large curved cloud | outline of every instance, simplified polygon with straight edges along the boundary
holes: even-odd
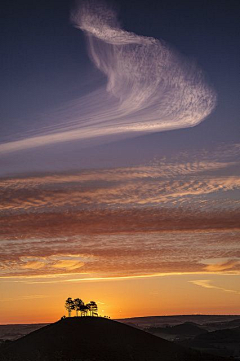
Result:
[[[101,137],[109,139],[116,137],[127,137],[150,132],[155,132],[194,126],[204,120],[214,109],[216,102],[216,95],[214,91],[206,82],[202,71],[193,63],[181,56],[169,46],[162,41],[134,34],[123,30],[120,26],[113,11],[103,4],[91,2],[82,3],[72,12],[71,19],[75,26],[83,31],[86,35],[90,57],[97,68],[106,75],[108,84],[81,98],[70,106],[66,106],[60,113],[56,113],[54,117],[49,117],[49,125],[30,133],[22,134],[21,139],[14,139],[14,135],[8,143],[0,144],[0,153],[30,148],[67,141],[93,139]]]

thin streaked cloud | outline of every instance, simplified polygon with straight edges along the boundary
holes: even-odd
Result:
[[[58,238],[49,237],[33,241],[29,239],[17,240],[1,245],[1,276],[5,277],[58,275],[67,274],[85,274],[87,278],[134,276],[150,275],[168,273],[230,273],[240,274],[240,262],[235,261],[240,258],[239,237],[240,231],[223,230],[211,231],[139,232],[107,234],[89,234]],[[227,266],[221,268],[216,266],[216,259],[224,259]],[[208,259],[213,260],[211,264],[207,261],[208,269],[205,264]]]
[[[229,289],[222,287],[214,285],[211,280],[195,280],[193,281],[188,281],[191,283],[195,285],[199,286],[203,288],[210,289],[214,289],[229,293],[233,293],[237,295],[240,295],[240,291],[235,290],[231,289]]]
[[[29,175],[2,179],[0,183],[1,200],[0,209],[0,273],[1,277],[57,277],[63,274],[78,275],[78,279],[98,279],[126,277],[146,277],[159,274],[198,273],[240,273],[240,264],[236,260],[240,257],[239,236],[239,198],[240,180],[236,156],[240,149],[235,145],[227,148],[222,158],[218,149],[211,153],[203,150],[198,154],[180,154],[180,162],[177,156],[171,160],[163,158],[144,165],[131,167],[87,170],[68,174]]]

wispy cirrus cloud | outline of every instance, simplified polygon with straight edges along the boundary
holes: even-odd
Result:
[[[240,295],[240,291],[235,290],[217,286],[213,284],[211,280],[195,280],[193,281],[188,281],[191,283],[195,285],[199,286],[203,288],[210,289],[214,289],[229,293],[233,293],[237,295]]]
[[[22,131],[20,136],[13,134],[9,136],[7,142],[0,144],[0,154],[4,154],[54,144],[79,140],[84,147],[85,142],[89,146],[89,139],[101,138],[103,142],[113,137],[132,137],[136,135],[195,126],[205,119],[216,106],[216,93],[206,80],[202,71],[196,64],[180,55],[163,41],[134,34],[121,29],[114,12],[102,4],[92,1],[76,8],[72,13],[71,19],[76,27],[85,33],[87,39],[90,57],[96,67],[105,75],[107,83],[105,87],[101,87],[66,106],[60,113],[56,112],[55,116],[45,115],[49,120],[47,124],[37,125],[37,129]]]
[[[42,299],[48,297],[47,295],[24,295],[26,296],[10,297],[6,298],[2,298],[1,297],[0,302],[4,302],[15,301],[27,300]]]
[[[234,146],[228,151],[226,156],[221,156],[218,150],[210,153],[206,151],[191,156],[181,154],[180,161],[177,157],[167,160],[163,158],[140,166],[86,170],[64,174],[25,175],[2,179],[0,183],[1,200],[0,209],[0,272],[3,277],[45,277],[65,274],[70,275],[77,274],[78,278],[133,277],[147,277],[151,275],[176,273],[239,273],[239,264],[231,261],[240,257],[239,236],[239,199],[237,195],[240,187],[236,154],[240,150]],[[225,262],[206,262],[216,258]]]
[[[210,260],[206,266],[206,268],[205,266],[206,271],[212,272],[231,271],[235,270],[233,269],[238,269],[238,268],[240,264],[240,260],[238,259],[229,259],[222,261],[218,259],[214,260]]]
[[[54,238],[54,234],[50,233],[44,238],[33,238],[0,242],[0,272],[2,277],[31,276],[67,275],[78,274],[84,278],[132,276],[178,273],[219,273],[240,274],[240,262],[231,263],[231,259],[240,258],[239,237],[239,231],[222,230],[216,231],[208,231],[142,232],[141,231],[107,234],[80,234],[73,236],[59,236]],[[206,259],[216,259],[229,259],[229,267],[222,269],[206,269]]]
[[[1,202],[0,209],[2,213],[42,212],[43,211],[52,212],[56,210],[77,209],[103,207],[148,206],[152,205],[156,206],[188,206],[190,197],[192,206],[203,209],[215,207],[216,203],[225,208],[232,209],[239,206],[238,197],[228,199],[223,193],[238,191],[240,187],[240,179],[238,173],[224,174],[227,169],[237,169],[238,165],[237,161],[218,161],[215,154],[211,154],[208,160],[197,161],[194,159],[179,163],[176,159],[156,161],[152,164],[132,167],[91,170],[77,173],[19,177],[3,179],[0,184]],[[218,197],[220,192],[222,196]]]

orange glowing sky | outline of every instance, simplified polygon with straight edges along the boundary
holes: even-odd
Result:
[[[110,7],[89,5],[75,10],[69,18],[72,1],[54,1],[22,2],[3,1],[0,6],[6,8],[0,25],[4,50],[1,55],[0,151],[0,323],[28,323],[56,321],[65,314],[64,304],[67,297],[97,301],[100,314],[118,318],[138,316],[203,313],[208,314],[240,314],[240,194],[239,83],[238,38],[239,18],[229,2],[190,2],[179,2],[179,9],[171,3],[152,0],[118,1],[120,17]]]
[[[1,181],[0,189],[2,194],[0,227],[1,231],[1,323],[54,321],[64,314],[64,301],[66,297],[80,297],[88,302],[91,298],[99,302],[100,313],[109,315],[114,318],[164,314],[209,313],[239,313],[240,290],[239,286],[240,266],[240,255],[239,202],[235,195],[240,183],[236,170],[238,166],[235,160],[237,146],[233,146],[228,152],[227,159],[220,159],[219,151],[204,156],[205,160],[184,162],[184,154],[180,163],[176,159],[169,162],[162,160],[150,165],[122,168],[98,169],[69,174],[33,175],[6,178]]]

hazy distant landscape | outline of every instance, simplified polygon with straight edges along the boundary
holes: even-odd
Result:
[[[240,2],[235,0],[192,1],[126,0],[12,0],[1,0],[0,5],[1,62],[0,107],[0,361],[240,361],[240,146],[239,97],[240,91],[239,32]]]
[[[133,326],[138,327],[152,334],[167,340],[172,341],[181,345],[211,354],[228,357],[232,357],[236,360],[240,359],[240,315],[184,315],[182,316],[166,316],[134,318],[131,319],[119,320]]]
[[[139,323],[134,323],[136,319],[122,320],[125,322],[116,322],[102,317],[69,317],[48,325],[29,325],[1,326],[1,334],[5,339],[0,346],[0,354],[1,360],[11,361],[36,360],[53,361],[57,360],[68,361],[74,361],[79,360],[84,361],[105,360],[114,361],[131,360],[142,361],[146,360],[157,361],[170,361],[174,360],[189,361],[211,361],[230,360],[230,356],[237,360],[239,359],[239,331],[240,327],[229,330],[238,332],[238,340],[232,339],[232,346],[228,346],[229,340],[224,341],[223,335],[226,334],[226,330],[208,332],[207,328],[216,324],[216,328],[223,327],[225,323],[240,322],[240,317],[220,316],[183,316],[142,318],[142,325],[156,325],[144,330],[139,329]],[[7,336],[5,332],[10,331],[8,337],[18,334],[30,331],[31,327],[34,331],[14,341],[6,341]],[[206,338],[199,338],[202,343],[193,348],[189,348],[202,334]],[[185,321],[190,318],[200,322],[204,321],[203,325]],[[170,334],[175,337],[175,342],[168,341],[166,336]],[[222,336],[218,338],[210,338],[215,332],[220,332]],[[171,326],[166,326],[171,319]],[[132,325],[125,324],[126,321]]]
[[[141,336],[149,334],[156,336],[161,340],[163,339],[174,343],[173,345],[183,346],[185,350],[190,348],[199,352],[222,357],[231,357],[235,360],[240,360],[240,315],[182,315],[178,316],[163,316],[141,317],[115,320],[119,323],[123,323],[131,327],[133,334],[135,329],[139,329],[146,332],[140,334]],[[41,329],[48,330],[47,324],[32,324],[26,325],[20,324],[18,325],[0,325],[0,330],[1,350],[11,347],[15,350],[16,345],[21,345],[21,340],[26,341],[25,335],[29,335],[29,341],[33,335],[38,335],[34,331]],[[82,318],[73,317],[66,322],[72,322],[77,327],[81,327],[84,322],[84,326],[89,333],[89,337],[95,339],[94,332],[105,332],[101,327],[107,323],[103,317],[97,321],[92,321],[92,317]],[[92,330],[88,324],[92,322],[96,322],[100,330]],[[105,338],[111,337],[108,330],[106,330]],[[118,332],[114,342],[120,342]],[[210,358],[199,358],[199,360],[213,360]],[[74,328],[71,333],[74,339]],[[122,340],[122,348],[126,346]],[[59,353],[62,347],[59,346]],[[80,326],[76,323],[80,321]],[[19,341],[15,344],[15,340]],[[136,360],[141,360],[137,357]],[[117,325],[114,321],[114,325]]]

